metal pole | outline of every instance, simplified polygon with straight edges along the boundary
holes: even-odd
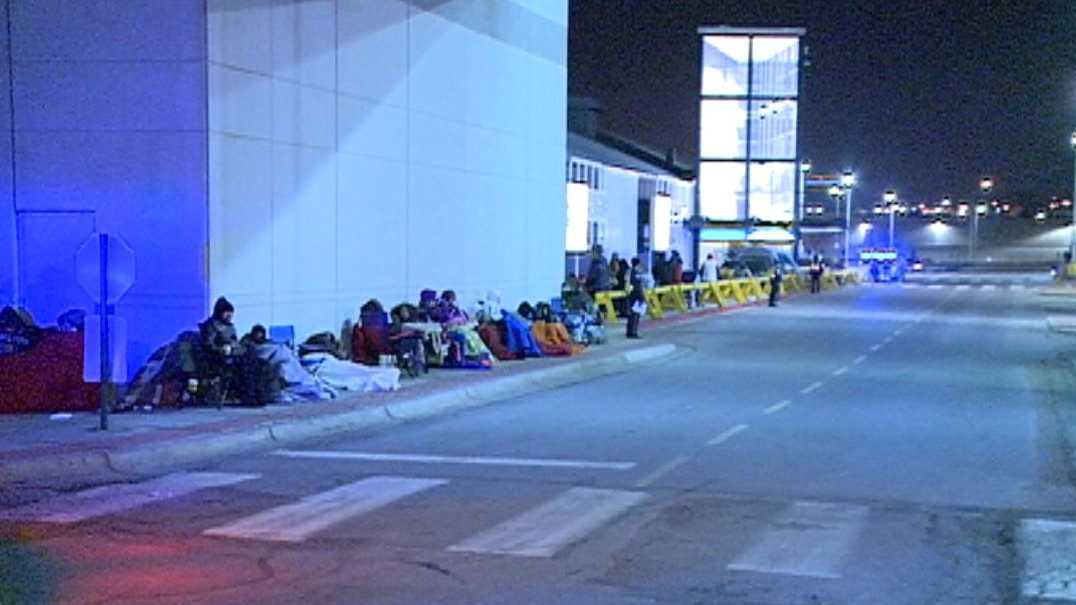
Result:
[[[99,234],[100,264],[100,307],[99,311],[100,323],[100,426],[101,430],[108,430],[108,415],[110,402],[111,372],[110,345],[108,315],[108,234]]]
[[[895,206],[891,203],[889,210],[889,248],[894,248],[895,222]]]
[[[796,220],[797,236],[796,259],[803,257],[803,242],[802,227],[804,219],[805,185],[805,178],[806,174],[801,165],[797,164],[797,170],[799,174],[799,193],[797,215]],[[1076,210],[1076,199],[1074,199],[1074,210]]]
[[[1073,222],[1070,243],[1070,262],[1076,262],[1076,163],[1074,163],[1074,179],[1072,205],[1072,216]],[[1066,275],[1067,273],[1067,266],[1066,268]]]
[[[850,227],[851,219],[852,197],[853,188],[849,187],[847,190],[846,209],[845,231],[844,236],[844,267],[848,269],[850,260]]]
[[[979,217],[978,208],[979,204],[975,203],[972,209],[972,215],[971,235],[969,239],[969,262],[974,262],[977,244],[978,230],[978,221]]]

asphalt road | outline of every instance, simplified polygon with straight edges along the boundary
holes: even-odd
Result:
[[[1073,403],[1072,336],[1050,332],[1045,320],[1048,304],[1021,280],[978,285],[954,281],[850,289],[691,322],[643,337],[682,345],[682,357],[642,369],[393,430],[303,445],[117,486],[42,502],[22,512],[37,520],[0,522],[0,535],[20,538],[0,550],[0,584],[20,581],[20,600],[73,603],[418,603],[1024,603],[1076,601],[1076,475],[1068,433]]]

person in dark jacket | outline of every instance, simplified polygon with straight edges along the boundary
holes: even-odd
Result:
[[[670,267],[670,277],[669,284],[679,284],[683,282],[683,260],[678,251],[673,251],[671,260],[669,261]]]
[[[769,307],[776,307],[780,292],[783,278],[780,267],[776,265],[770,278]]]
[[[263,364],[251,350],[247,350],[239,341],[233,321],[235,308],[226,298],[221,297],[215,302],[212,315],[198,326],[205,354],[206,370],[210,377],[218,377],[220,381],[216,392],[209,397],[222,399],[235,398],[243,405],[260,405],[268,402],[259,384],[262,380]]]
[[[632,259],[629,277],[630,285],[630,292],[628,298],[628,305],[627,338],[636,339],[640,338],[639,333],[639,326],[641,319],[640,306],[645,305],[645,298],[643,269],[640,261],[637,257]]]
[[[597,292],[609,290],[611,286],[610,271],[609,273],[608,262],[603,255],[601,246],[596,245],[592,250],[592,254],[586,280],[586,287],[591,295]]]

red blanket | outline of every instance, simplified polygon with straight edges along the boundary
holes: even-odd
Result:
[[[40,339],[31,350],[11,355],[0,356],[0,413],[52,412],[61,411],[88,411],[98,409],[98,384],[87,384],[82,381],[83,347],[83,333],[43,332]]]

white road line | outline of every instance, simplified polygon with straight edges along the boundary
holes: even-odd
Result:
[[[619,516],[645,499],[646,495],[636,492],[577,487],[568,490],[558,497],[516,517],[464,540],[448,548],[451,552],[461,552],[532,557],[551,557],[559,551]]]
[[[876,352],[880,350],[884,345],[882,344],[877,344],[870,347],[871,352]]]
[[[644,488],[649,486],[668,473],[685,463],[690,459],[686,456],[677,456],[651,473],[639,480],[634,485],[638,488]]]
[[[868,509],[862,506],[806,502],[796,502],[785,510],[777,520],[765,533],[760,541],[727,565],[729,570],[832,579],[841,578],[839,569],[862,528]]]
[[[809,394],[822,387],[824,383],[820,381],[816,382],[801,390],[801,394],[805,395]]]
[[[840,376],[848,372],[849,368],[848,369],[847,365],[836,370],[832,373],[832,376]]]
[[[956,290],[966,290],[970,289],[971,286],[968,284],[960,284],[956,286]]]
[[[1076,523],[1065,521],[1058,521],[1039,519],[1023,519],[1018,530],[1018,544],[1025,563],[1021,578],[1021,590],[1024,597],[1040,600],[1065,601],[1076,602],[1076,552],[1071,548],[1076,538]]]
[[[748,429],[750,425],[744,424],[740,424],[730,428],[711,439],[706,443],[709,445],[718,445],[728,440],[737,434]]]
[[[15,520],[60,523],[73,523],[97,517],[131,510],[152,503],[180,497],[203,489],[226,486],[257,478],[261,475],[200,472],[178,472],[138,483],[107,485],[49,499],[44,501],[5,511],[0,511],[0,520]]]
[[[350,518],[370,512],[400,499],[446,483],[446,480],[382,476],[375,476],[306,497],[298,502],[280,506],[243,518],[232,523],[205,530],[204,535],[246,539],[286,542],[301,542],[318,532]]]
[[[885,344],[891,343],[894,339],[895,338],[891,335],[889,336],[887,336],[883,341],[884,345]]]
[[[945,287],[944,285],[940,284],[932,284],[928,286],[926,286],[930,289],[941,289]]]
[[[984,291],[991,291],[997,288],[994,284],[986,284],[980,287]]]
[[[340,451],[298,450],[276,450],[275,455],[294,458],[383,462],[399,462],[437,464],[472,464],[477,465],[592,469],[625,471],[636,467],[636,462],[615,462],[549,459],[504,458],[463,456],[450,456],[415,454],[395,454]]]
[[[763,412],[768,415],[775,413],[782,410],[791,405],[792,401],[790,400],[783,400],[764,409]]]
[[[860,355],[860,356],[856,358],[853,362],[854,365],[858,365],[864,362],[868,359],[868,355]]]
[[[898,329],[894,331],[893,335],[894,337],[899,336],[903,333],[903,329]]]

